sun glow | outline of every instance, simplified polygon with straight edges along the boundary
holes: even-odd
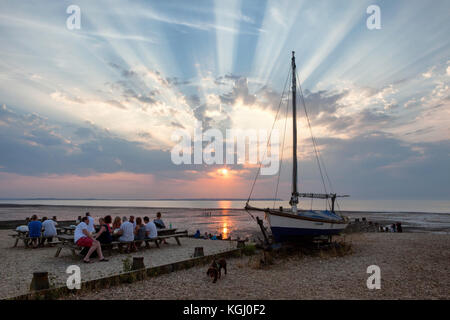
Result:
[[[228,169],[224,168],[220,169],[218,171],[219,174],[225,177],[227,177],[229,173]]]
[[[223,224],[222,233],[222,237],[223,239],[227,239],[228,237],[228,233],[229,233],[228,229],[227,225],[228,226],[226,222]]]

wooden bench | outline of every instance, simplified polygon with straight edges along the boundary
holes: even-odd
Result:
[[[30,247],[29,246],[30,241],[33,239],[38,239],[40,242],[42,239],[46,239],[51,238],[49,237],[42,236],[38,237],[28,237],[26,234],[20,233],[16,234],[11,234],[8,236],[15,238],[15,242],[13,246],[13,247],[17,247],[19,240],[21,240],[23,241],[26,248]],[[46,243],[53,244],[58,244],[61,242],[57,240],[53,240],[55,241],[48,242]],[[58,236],[53,236],[55,237],[51,237],[52,238],[56,238]]]
[[[149,242],[155,242],[156,246],[160,249],[159,245],[163,240],[171,238],[175,238],[177,244],[181,246],[181,242],[180,242],[179,238],[188,236],[188,233],[186,229],[185,231],[177,232],[173,234],[158,236],[152,239],[146,239],[144,240],[147,246]]]

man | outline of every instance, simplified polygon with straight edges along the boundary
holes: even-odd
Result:
[[[161,229],[166,228],[166,227],[164,223],[161,218],[161,212],[157,212],[157,219],[154,219],[153,221],[158,229]]]
[[[144,220],[146,231],[146,238],[153,239],[157,237],[157,230],[156,226],[152,220],[151,222],[147,216],[145,218],[144,216]]]
[[[33,248],[37,248],[38,244],[38,239],[39,239],[41,235],[42,223],[37,219],[37,215],[32,215],[31,220],[28,225],[28,229],[29,231],[28,236],[33,239],[31,239],[31,243],[33,246]]]
[[[136,228],[136,223],[135,218],[132,214],[129,219],[129,222],[132,223],[134,228]]]
[[[157,212],[157,219],[154,219],[153,221],[155,225],[158,229],[162,229],[166,228],[166,227],[162,219],[161,218],[161,212]],[[168,244],[164,238],[161,243]]]
[[[90,213],[88,212],[86,212],[86,216],[88,219],[88,224],[87,222],[88,230],[91,233],[95,233],[94,220],[90,215]]]
[[[94,239],[92,235],[88,230],[88,226],[89,220],[87,215],[81,219],[83,220],[77,226],[74,233],[74,241],[77,246],[90,248],[83,260],[83,262],[88,263],[92,262],[88,259],[94,251],[96,251],[100,261],[109,261],[105,259],[102,253],[101,246],[100,242]]]
[[[45,241],[46,239],[49,243],[53,241],[53,237],[54,237],[57,235],[56,224],[52,219],[48,219],[45,217],[43,217],[42,227],[43,229],[43,234],[42,245],[46,244],[45,243]]]
[[[118,241],[128,243],[127,252],[130,252],[133,247],[134,235],[134,228],[132,223],[128,221],[127,217],[124,216],[122,219],[123,223],[121,225],[119,230],[117,234],[120,236]]]

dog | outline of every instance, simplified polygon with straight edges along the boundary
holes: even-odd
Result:
[[[216,260],[214,259],[211,265],[208,269],[207,272],[207,276],[213,278],[213,283],[216,283],[217,279],[220,279],[221,277],[221,271],[222,267],[224,269],[224,273],[227,274],[227,267],[226,260],[223,258],[216,262]]]

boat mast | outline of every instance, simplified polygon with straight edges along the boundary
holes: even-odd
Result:
[[[297,132],[296,109],[296,70],[295,57],[295,53],[296,52],[292,51],[292,59],[291,63],[292,73],[292,106],[293,128],[293,168],[292,193],[290,203],[292,207],[292,212],[297,213],[298,196],[297,183],[298,178],[297,177]]]

